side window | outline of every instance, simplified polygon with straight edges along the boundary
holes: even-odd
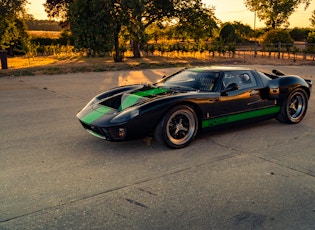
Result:
[[[243,89],[250,88],[257,86],[257,82],[255,78],[252,74],[251,72],[247,71],[245,72],[240,72],[238,76],[240,77],[241,81],[239,83],[239,89]]]
[[[244,89],[245,89],[257,86],[257,82],[255,78],[250,71],[230,71],[232,72],[228,72],[224,73],[223,82],[223,89],[227,87],[228,85],[232,83],[236,83],[238,85],[239,89],[239,90]]]
[[[230,72],[225,72],[224,75],[222,82],[222,89],[223,89],[227,88],[230,84],[235,83],[239,86],[239,90],[240,89],[240,85],[241,79],[238,72],[232,71],[228,71]]]
[[[215,72],[213,73],[204,73],[200,75],[199,84],[199,90],[201,91],[205,91],[212,92],[215,85],[216,80],[219,75],[219,73],[215,73]]]

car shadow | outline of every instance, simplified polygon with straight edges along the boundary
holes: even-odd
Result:
[[[89,135],[84,135],[78,143],[77,145],[78,151],[85,150],[85,152],[91,152],[97,155],[114,155],[118,156],[131,155],[139,155],[144,154],[148,155],[152,154],[176,152],[189,151],[195,148],[199,145],[208,145],[213,147],[213,142],[204,142],[203,140],[221,139],[228,138],[228,136],[239,135],[251,135],[251,133],[260,132],[262,136],[265,131],[262,130],[273,128],[276,129],[285,125],[280,123],[272,119],[270,120],[261,121],[253,123],[237,125],[233,125],[211,129],[204,130],[197,135],[190,145],[182,149],[172,149],[158,142],[154,137],[148,137],[136,140],[120,142],[111,142],[104,140],[99,139]]]

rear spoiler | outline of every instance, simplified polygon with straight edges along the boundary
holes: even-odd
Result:
[[[271,71],[273,72],[272,73],[276,75],[277,76],[285,76],[285,73],[279,70],[275,69]],[[312,87],[312,80],[307,79],[303,79],[306,81],[310,88]]]

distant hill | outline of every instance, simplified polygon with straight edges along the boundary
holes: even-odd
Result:
[[[32,20],[27,20],[27,22],[26,22],[28,30],[37,31],[60,31],[63,29],[59,26],[59,22],[51,20],[36,20],[30,19]]]

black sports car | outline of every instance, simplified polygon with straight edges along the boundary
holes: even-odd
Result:
[[[144,137],[153,134],[157,140],[172,148],[181,148],[187,146],[200,130],[240,122],[262,119],[275,118],[281,122],[295,124],[301,121],[306,113],[312,85],[312,81],[303,79],[298,76],[287,76],[280,71],[273,70],[271,74],[245,68],[229,67],[202,67],[198,68],[186,68],[168,77],[164,77],[153,85],[141,84],[118,87],[107,91],[93,98],[77,115],[84,128],[93,135],[111,141],[121,141]]]

